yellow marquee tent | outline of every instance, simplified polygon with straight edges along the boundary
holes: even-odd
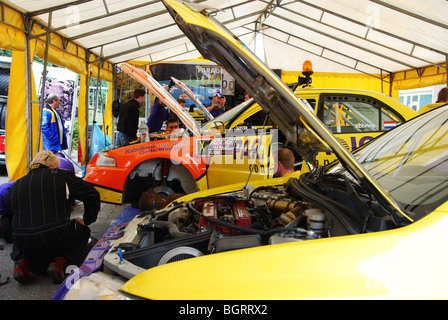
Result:
[[[344,87],[368,89],[385,93],[398,99],[398,90],[447,83],[448,31],[446,16],[448,1],[442,0],[423,1],[389,0],[361,0],[354,2],[350,0],[196,0],[188,3],[204,10],[223,24],[248,45],[254,44],[254,50],[273,69],[281,69],[284,82],[295,82],[304,60],[312,60],[314,65],[313,85],[321,87]],[[86,112],[89,77],[99,78],[109,82],[112,89],[115,65],[131,60],[146,64],[167,60],[184,60],[197,58],[201,55],[177,27],[163,5],[162,1],[138,0],[127,1],[117,0],[0,0],[0,48],[13,50],[9,94],[9,106],[14,101],[14,109],[8,107],[6,144],[8,171],[11,180],[15,180],[23,175],[38,146],[40,107],[32,83],[31,62],[33,56],[69,69],[81,75],[78,118],[84,161],[86,153],[86,126],[89,118]],[[113,96],[109,95],[105,123],[112,124],[110,107]]]

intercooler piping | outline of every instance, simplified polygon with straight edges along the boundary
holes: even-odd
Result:
[[[285,226],[294,221],[294,220],[302,215],[304,211],[310,207],[310,205],[304,202],[295,201],[281,200],[270,199],[265,203],[270,210],[274,210],[278,212],[283,212],[279,217],[280,223]]]

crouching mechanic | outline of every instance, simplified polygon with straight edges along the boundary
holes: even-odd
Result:
[[[4,198],[4,203],[13,214],[12,227],[13,248],[10,256],[15,261],[13,278],[21,283],[33,282],[34,277],[30,270],[34,262],[50,275],[54,283],[60,283],[64,280],[66,265],[81,265],[88,252],[88,243],[90,236],[90,230],[88,225],[96,221],[100,206],[100,196],[94,187],[80,178],[69,170],[59,169],[59,158],[50,151],[41,151],[36,155],[31,164],[28,174],[15,182]],[[71,206],[74,200],[81,200],[84,205],[83,217],[74,220],[70,220]]]

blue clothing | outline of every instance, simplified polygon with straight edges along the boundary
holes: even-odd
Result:
[[[169,111],[165,107],[161,105],[160,101],[158,100],[153,106],[149,117],[146,123],[149,130],[149,132],[156,132],[160,130],[163,124],[167,119],[171,118],[171,115]]]
[[[215,108],[211,110],[210,113],[214,118],[215,118],[225,112],[225,109],[224,108],[220,109],[217,109]]]
[[[224,107],[220,109],[216,108],[211,109],[213,110],[209,110],[210,114],[215,118],[220,115],[226,111],[225,107]],[[207,105],[204,107],[208,109],[211,105],[212,104],[210,104],[208,105]]]
[[[0,185],[0,216],[5,215],[11,214],[8,209],[4,206],[3,201],[4,198],[6,194],[10,189],[14,182],[8,182]]]
[[[47,104],[43,110],[42,119],[42,132],[43,150],[58,151],[65,150],[68,146],[67,142],[66,131],[63,118],[61,114],[57,111],[53,109]]]

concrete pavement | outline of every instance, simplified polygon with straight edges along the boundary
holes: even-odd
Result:
[[[9,276],[10,280],[5,284],[0,286],[0,300],[50,300],[59,286],[52,283],[50,278],[46,275],[37,275],[36,278],[38,280],[31,284],[21,285],[13,279],[13,263],[10,257],[10,253],[12,248],[12,244],[6,244],[3,250],[0,250],[0,282],[3,283]],[[93,237],[99,240],[123,209],[127,205],[117,205],[102,203],[101,205],[101,209],[98,215],[97,221],[89,226]],[[82,215],[83,209],[83,205],[74,207],[73,216]]]

